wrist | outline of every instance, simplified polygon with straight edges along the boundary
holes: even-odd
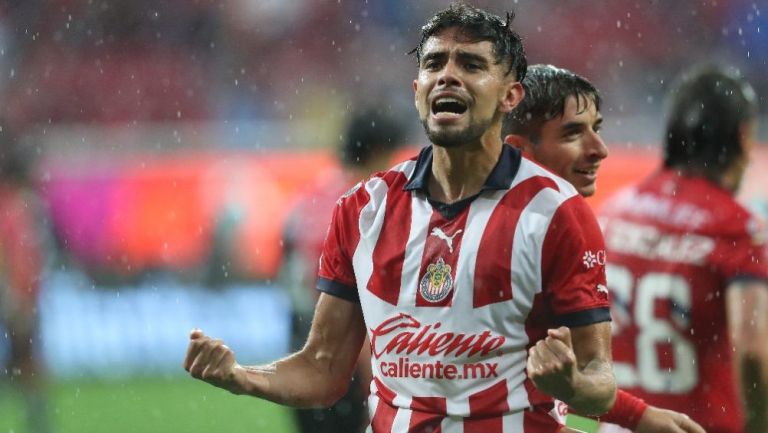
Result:
[[[236,395],[253,395],[253,387],[251,384],[252,378],[250,377],[251,371],[246,367],[244,367],[239,364],[235,363],[232,368],[232,372],[231,379],[227,387],[227,390]]]
[[[617,390],[615,402],[609,412],[599,418],[600,421],[616,424],[631,430],[635,430],[640,419],[648,406],[645,401],[625,391]]]

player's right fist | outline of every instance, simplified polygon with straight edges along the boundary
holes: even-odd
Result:
[[[191,376],[232,392],[236,392],[237,379],[236,377],[238,365],[235,360],[234,352],[220,340],[208,337],[200,329],[193,329],[190,334],[190,339],[184,363],[185,370],[189,372]]]

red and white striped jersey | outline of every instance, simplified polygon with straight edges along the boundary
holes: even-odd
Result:
[[[336,206],[320,262],[318,289],[361,304],[371,344],[373,380],[369,402],[372,419],[369,431],[376,433],[457,432],[507,433],[557,432],[560,424],[548,413],[553,409],[552,399],[537,391],[525,374],[527,348],[546,335],[546,330],[560,325],[579,326],[610,320],[604,267],[605,255],[603,239],[592,211],[569,183],[521,156],[517,150],[504,145],[501,157],[479,194],[450,206],[430,201],[425,191],[432,162],[432,148],[424,148],[417,159],[409,160],[354,187],[341,198]]]

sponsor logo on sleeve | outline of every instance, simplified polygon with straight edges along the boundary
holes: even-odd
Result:
[[[606,262],[606,250],[599,250],[596,252],[589,250],[584,253],[582,258],[582,262],[587,270],[591,269],[597,266],[604,266]]]

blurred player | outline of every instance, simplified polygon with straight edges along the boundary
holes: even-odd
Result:
[[[601,99],[599,92],[588,80],[567,70],[548,65],[533,65],[528,68],[523,84],[526,96],[516,108],[506,116],[502,131],[505,141],[523,151],[523,154],[542,164],[573,184],[581,195],[587,197],[595,194],[598,171],[601,163],[608,155],[608,150],[600,135],[603,119],[600,111]],[[651,433],[704,432],[685,415],[647,405],[641,400],[619,389],[613,409],[603,417],[635,431]]]
[[[405,136],[405,129],[401,122],[385,112],[386,107],[364,111],[354,116],[347,126],[343,139],[343,144],[337,152],[342,167],[305,193],[289,216],[284,238],[284,259],[281,271],[281,279],[284,285],[290,289],[293,308],[292,351],[299,351],[307,340],[317,299],[320,293],[316,290],[317,282],[318,263],[329,224],[329,218],[340,196],[356,183],[388,167],[395,152],[402,143]],[[361,352],[361,359],[352,385],[347,393],[331,408],[323,409],[296,410],[297,421],[303,433],[352,433],[365,427],[368,417],[365,403],[371,378],[370,367],[370,347],[365,347]]]
[[[552,414],[556,397],[581,413],[599,415],[610,409],[616,397],[610,350],[610,316],[603,262],[584,263],[585,254],[604,254],[604,242],[593,213],[572,185],[528,160],[500,139],[502,118],[522,100],[526,60],[520,37],[511,29],[511,15],[506,20],[467,5],[455,5],[434,15],[423,28],[417,49],[418,74],[413,83],[417,112],[432,145],[424,148],[418,157],[374,176],[345,193],[336,205],[320,263],[318,287],[321,291],[308,341],[301,351],[262,368],[238,365],[230,348],[196,330],[192,332],[184,365],[192,376],[237,393],[243,393],[294,406],[330,405],[346,392],[366,331],[370,340],[374,377],[369,400],[372,432],[556,433],[566,431]],[[529,358],[527,350],[535,346],[542,349]],[[547,367],[556,361],[562,367],[555,372]]]
[[[616,375],[621,386],[651,403],[687,413],[710,433],[768,433],[768,263],[766,240],[756,219],[734,199],[753,150],[757,107],[755,92],[742,78],[713,67],[700,67],[686,74],[671,90],[671,104],[666,127],[663,168],[643,181],[620,192],[605,204],[601,217],[608,249],[608,279],[613,300],[615,326],[613,342]],[[602,431],[616,431],[606,426]]]
[[[41,433],[50,431],[44,388],[45,376],[40,353],[38,330],[38,293],[43,264],[42,227],[37,199],[30,185],[30,172],[31,156],[30,149],[19,142],[19,138],[8,125],[3,124],[0,130],[0,322],[6,330],[4,338],[0,337],[0,342],[9,348],[9,357],[6,368],[0,369],[0,377],[7,383],[18,386],[25,400],[28,430],[32,433]]]

